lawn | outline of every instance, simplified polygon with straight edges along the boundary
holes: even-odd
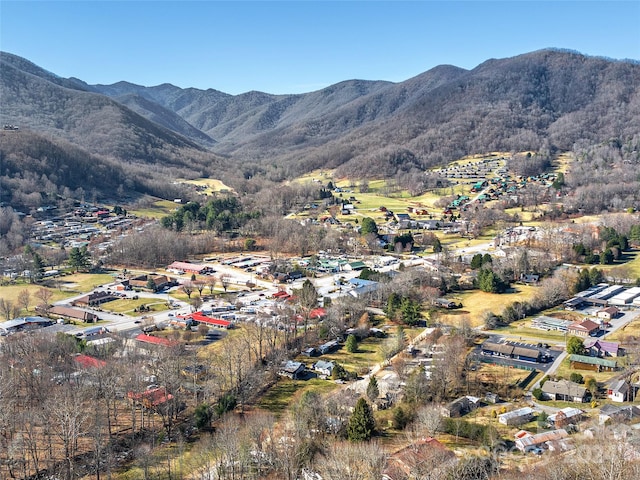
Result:
[[[47,280],[41,284],[20,283],[13,285],[0,286],[0,298],[13,303],[17,303],[18,296],[21,291],[26,289],[31,294],[31,304],[34,306],[39,302],[35,297],[36,292],[41,288],[45,288],[51,291],[53,295],[52,301],[58,301],[93,289],[102,284],[113,282],[113,277],[109,274],[93,274],[77,273],[74,274]]]
[[[285,412],[303,391],[314,391],[322,394],[327,393],[337,388],[339,385],[332,381],[315,378],[307,380],[294,380],[282,378],[263,396],[258,404],[259,408],[266,410],[278,416]]]
[[[437,317],[438,321],[447,324],[458,325],[462,317],[466,317],[470,322],[472,326],[476,327],[482,325],[482,316],[484,312],[490,311],[499,314],[509,305],[517,301],[530,300],[535,292],[537,287],[525,285],[516,285],[514,293],[495,294],[483,292],[479,290],[474,290],[462,292],[454,296],[450,297],[452,300],[461,302],[463,306],[461,310],[446,311],[442,310],[438,312]]]
[[[101,310],[108,312],[119,313],[123,313],[126,315],[135,316],[139,316],[142,312],[134,312],[134,309],[138,309],[142,305],[149,307],[149,311],[145,312],[151,314],[168,310],[166,302],[157,299],[141,298],[136,299],[120,299],[102,304]]]
[[[62,289],[75,294],[88,292],[88,291],[99,287],[100,285],[112,283],[114,281],[114,277],[109,273],[96,274],[80,273],[75,273],[62,278]]]
[[[619,275],[632,279],[640,278],[640,251],[636,249],[632,249],[626,252],[625,252],[621,262],[617,262],[612,265],[602,265],[598,267],[607,275],[613,274],[617,268],[624,272],[624,275]]]
[[[358,350],[354,353],[347,352],[344,346],[334,353],[323,355],[322,359],[328,361],[334,361],[340,364],[347,370],[351,372],[359,372],[373,367],[381,362],[382,358],[379,352],[379,346],[384,339],[369,337],[358,343]]]

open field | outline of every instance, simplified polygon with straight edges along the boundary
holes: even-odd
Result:
[[[625,252],[621,262],[617,262],[611,265],[603,265],[597,266],[607,275],[615,275],[615,270],[621,270],[625,274],[619,276],[634,280],[640,277],[640,251],[637,249],[632,249],[629,251]]]
[[[142,207],[129,209],[130,213],[134,214],[139,217],[159,219],[169,214],[176,209],[180,205],[168,200],[157,200]]]
[[[78,273],[52,279],[48,279],[42,284],[19,283],[14,285],[8,285],[0,286],[0,298],[16,304],[20,292],[25,289],[30,293],[32,307],[39,303],[35,296],[36,292],[41,288],[45,288],[51,291],[53,295],[52,301],[58,301],[91,290],[99,285],[113,281],[113,277],[109,274],[91,274]]]
[[[232,192],[233,190],[221,181],[217,179],[203,178],[191,180],[179,179],[175,180],[178,182],[201,186],[206,188],[203,193],[207,194],[211,194],[219,192]]]
[[[625,339],[630,336],[639,337],[640,335],[640,319],[636,319],[622,328],[610,335],[605,339],[608,341],[613,341],[617,342],[624,343]]]
[[[561,344],[564,345],[565,341],[564,333],[559,331],[548,331],[532,328],[522,323],[517,322],[508,326],[493,330],[488,331],[486,332],[501,335],[516,336],[520,337],[524,340],[544,342],[557,345]],[[529,321],[525,323],[528,325]]]
[[[494,294],[484,292],[477,290],[468,291],[460,293],[452,297],[448,297],[455,301],[459,301],[463,305],[461,309],[451,311],[441,310],[436,313],[439,322],[458,326],[462,318],[468,319],[473,327],[479,327],[482,323],[482,314],[489,311],[499,314],[509,305],[517,301],[521,301],[531,299],[536,290],[536,287],[527,285],[516,285],[514,293]]]
[[[154,313],[168,310],[166,302],[162,301],[154,300],[147,298],[139,298],[137,299],[122,299],[116,300],[102,304],[101,310],[116,313],[123,313],[130,316],[136,316],[140,315],[140,312],[134,312],[134,309],[138,309],[142,304],[150,309],[145,313]]]
[[[479,363],[477,370],[474,372],[470,373],[471,377],[476,380],[488,383],[500,384],[513,386],[524,380],[529,376],[531,372],[526,370],[509,367],[510,366],[497,365],[486,363]]]

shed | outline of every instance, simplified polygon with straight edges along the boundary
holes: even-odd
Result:
[[[303,374],[305,370],[305,366],[300,362],[288,361],[282,365],[278,373],[281,377],[282,376],[293,379],[297,379]]]
[[[498,421],[505,425],[520,425],[528,422],[533,418],[534,410],[530,407],[525,407],[518,409],[498,415]]]

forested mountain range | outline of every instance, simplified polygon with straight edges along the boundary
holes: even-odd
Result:
[[[254,91],[232,96],[216,90],[182,89],[169,84],[147,87],[121,82],[111,85],[89,85],[77,78],[64,79],[10,53],[0,53],[0,122],[17,125],[54,143],[70,144],[109,162],[114,172],[121,168],[122,178],[134,176],[137,191],[148,190],[149,181],[131,171],[141,167],[149,178],[161,179],[171,175],[223,177],[228,182],[263,177],[276,181],[317,168],[338,168],[338,174],[348,176],[387,175],[435,165],[472,153],[491,151],[531,150],[542,151],[569,150],[578,142],[593,144],[615,138],[627,139],[640,131],[640,63],[590,57],[568,51],[542,50],[507,59],[489,60],[471,70],[443,65],[400,83],[378,81],[348,80],[314,92],[292,95],[273,95]],[[19,156],[19,141],[12,141],[12,153]],[[16,174],[4,165],[0,177]]]

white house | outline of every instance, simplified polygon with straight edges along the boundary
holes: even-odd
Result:
[[[622,379],[616,381],[611,384],[607,391],[607,397],[613,401],[621,403],[626,401],[629,399],[630,387],[629,383],[626,380]]]

